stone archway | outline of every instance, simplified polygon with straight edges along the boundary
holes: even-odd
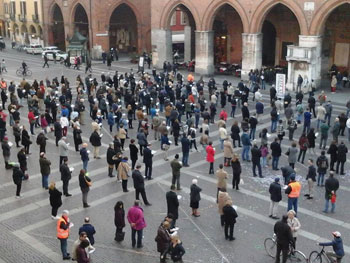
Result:
[[[52,8],[52,19],[50,25],[49,42],[50,44],[58,47],[59,49],[64,50],[66,46],[65,35],[64,20],[63,15],[61,9],[58,4],[54,4]]]
[[[79,3],[77,3],[74,8],[73,11],[72,20],[74,27],[74,32],[77,31],[82,35],[87,38],[87,48],[90,48],[89,33],[89,21],[87,13],[84,7]]]

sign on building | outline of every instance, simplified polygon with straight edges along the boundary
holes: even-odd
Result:
[[[284,74],[276,74],[276,85],[277,97],[280,98],[284,98],[285,93],[286,89],[286,75]]]

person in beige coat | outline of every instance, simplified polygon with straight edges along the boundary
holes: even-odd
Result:
[[[301,226],[300,222],[295,216],[296,214],[294,210],[289,210],[287,213],[288,218],[287,221],[288,224],[291,229],[294,241],[294,243],[293,245],[295,250],[296,246],[296,242],[298,234],[299,229],[300,231]]]
[[[121,143],[121,147],[124,152],[124,147],[125,141],[127,137],[127,133],[122,124],[121,123],[118,133],[118,139],[119,139]]]
[[[221,164],[220,163],[219,168],[216,172],[217,180],[217,203],[218,201],[218,194],[220,190],[224,188],[225,190],[227,187],[227,180],[228,176],[227,172],[223,169],[223,164]]]
[[[127,185],[129,174],[131,170],[129,165],[128,162],[128,157],[123,157],[121,162],[119,163],[117,171],[118,173],[119,178],[121,178],[122,182],[123,193],[124,192],[128,192]]]
[[[230,200],[232,203],[232,199],[230,195],[226,192],[226,188],[221,188],[218,193],[218,212],[220,216],[221,226],[224,226],[223,207],[227,204],[225,203]]]
[[[230,166],[230,162],[233,156],[234,152],[232,143],[229,138],[230,137],[226,137],[226,139],[224,141],[224,165],[227,166],[225,167]]]

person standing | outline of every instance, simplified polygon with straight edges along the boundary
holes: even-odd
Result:
[[[21,137],[21,142],[25,149],[25,154],[29,155],[30,153],[31,155],[30,150],[30,144],[32,144],[32,140],[31,142],[30,137],[27,130],[26,129],[24,125],[23,127]]]
[[[219,191],[218,198],[218,212],[220,216],[221,227],[225,225],[223,209],[227,202],[227,201],[232,200],[230,196],[227,192],[225,188],[223,188]]]
[[[288,218],[287,221],[288,224],[291,229],[294,242],[293,243],[293,247],[295,250],[296,246],[296,242],[298,234],[299,229],[300,231],[301,225],[299,221],[296,217],[296,212],[293,210],[289,210],[287,213]]]
[[[180,240],[178,235],[172,235],[171,238],[171,243],[169,247],[169,253],[171,254],[171,258],[173,262],[176,262],[183,263],[182,258],[185,253],[185,249],[183,248],[181,240]],[[163,258],[161,257],[162,260],[164,257],[163,255]]]
[[[101,136],[98,132],[97,130],[94,130],[89,139],[89,140],[91,144],[94,148],[94,150],[93,155],[95,159],[100,159],[99,152],[101,145]]]
[[[297,157],[298,151],[296,147],[296,142],[292,142],[291,145],[291,147],[289,147],[286,153],[287,157],[288,155],[288,160],[289,166],[290,166],[294,169],[295,164],[297,161]]]
[[[130,154],[130,158],[132,162],[132,170],[136,169],[135,168],[136,163],[138,159],[138,151],[139,151],[136,145],[135,146],[135,141],[136,140],[132,139],[131,138],[129,146]]]
[[[166,261],[166,253],[168,252],[171,240],[170,233],[169,235],[170,224],[168,221],[164,221],[158,228],[157,235],[155,239],[155,240],[157,243],[157,250],[160,254],[160,261],[161,263],[165,263]]]
[[[56,119],[55,123],[54,124],[54,132],[56,144],[57,148],[58,147],[58,143],[60,139],[61,141],[62,135],[62,128],[60,122]]]
[[[252,160],[252,164],[253,176],[256,177],[256,166],[258,169],[259,177],[262,178],[263,178],[262,173],[260,157],[261,159],[261,152],[257,145],[258,144],[254,144],[251,150]]]
[[[233,189],[239,190],[240,176],[242,171],[241,167],[241,163],[240,163],[238,154],[235,153],[233,156],[231,163],[232,171],[233,171],[232,186]]]
[[[50,173],[50,171],[51,161],[47,159],[45,153],[41,151],[39,161],[41,174],[42,176],[42,187],[46,189],[47,191],[48,187],[48,180]]]
[[[228,200],[223,208],[223,214],[225,227],[224,232],[225,230],[225,239],[231,241],[235,240],[235,237],[233,237],[234,228],[235,222],[236,224],[236,219],[238,216],[236,211],[233,207],[232,204],[232,200]]]
[[[338,155],[336,169],[336,174],[339,174],[339,166],[340,168],[340,175],[345,175],[344,170],[344,165],[347,159],[346,157],[348,150],[348,149],[342,140],[340,144],[338,147]]]
[[[66,137],[62,137],[59,141],[58,143],[59,149],[59,153],[60,157],[59,162],[59,166],[61,165],[64,159],[68,159],[68,151],[69,147],[68,149],[69,144],[67,143],[67,139]]]
[[[286,263],[287,261],[288,254],[289,250],[289,244],[294,242],[291,229],[287,223],[288,217],[287,215],[283,215],[282,219],[275,224],[274,227],[274,232],[278,238],[276,239],[277,247],[275,259],[275,263],[280,263],[280,256],[282,250],[282,263]]]
[[[325,151],[322,151],[321,154],[321,156],[319,156],[316,162],[316,164],[318,168],[317,170],[318,174],[317,182],[317,186],[324,186],[324,177],[327,172],[327,171],[329,167],[328,160],[326,156],[325,155]]]
[[[299,145],[300,149],[298,158],[298,162],[300,162],[300,158],[301,160],[302,165],[304,163],[305,155],[309,145],[309,142],[307,137],[305,133],[302,133],[301,137],[299,139]]]
[[[309,159],[308,162],[309,166],[308,168],[308,172],[306,178],[306,179],[308,183],[308,194],[303,195],[308,197],[306,198],[308,199],[313,199],[313,190],[314,182],[316,182],[316,168],[315,168],[313,159]]]
[[[136,242],[136,232],[137,234],[137,248],[141,248],[143,247],[142,243],[143,233],[143,229],[147,226],[144,218],[144,214],[143,210],[139,205],[139,200],[135,200],[134,205],[129,210],[127,216],[128,221],[131,227],[132,235],[131,234],[132,243],[132,247],[135,248]]]
[[[316,155],[315,148],[315,142],[316,136],[314,130],[314,128],[311,128],[308,134],[307,133],[308,145],[310,147],[308,147],[310,154],[311,152],[312,149],[313,154]]]
[[[190,147],[190,141],[187,137],[185,133],[184,132],[182,139],[181,138],[182,152],[183,156],[182,161],[184,167],[189,167],[188,163]]]
[[[245,131],[244,131],[241,137],[241,141],[243,146],[242,155],[242,160],[250,162],[250,158],[249,154],[251,146],[251,144],[249,136],[247,132]]]
[[[77,263],[88,263],[90,262],[90,258],[89,258],[87,250],[90,246],[90,242],[86,239],[84,240],[82,240],[80,244],[77,247],[75,253],[76,253],[76,257]]]
[[[21,192],[22,181],[24,177],[24,172],[20,168],[18,163],[16,163],[12,165],[13,167],[13,172],[12,177],[13,181],[16,186],[16,197],[17,199],[22,197],[23,196],[19,193]]]
[[[320,140],[320,144],[319,149],[323,148],[323,150],[325,150],[327,143],[329,127],[331,127],[325,123],[327,122],[323,122],[320,127],[320,136],[321,134]]]
[[[63,162],[60,167],[61,179],[63,183],[63,194],[67,197],[72,196],[68,191],[69,180],[71,179],[71,171],[69,167],[68,166],[68,159],[65,158]]]
[[[139,194],[141,194],[143,201],[145,205],[149,206],[153,205],[147,200],[146,192],[145,191],[144,178],[140,172],[141,166],[140,164],[137,164],[135,170],[133,170],[132,175],[135,190],[135,194],[136,200],[139,200]]]
[[[88,144],[87,143],[83,143],[82,146],[81,150],[80,148],[80,153],[81,159],[83,163],[83,168],[86,172],[87,171],[89,159],[89,151],[87,149]]]
[[[146,179],[150,180],[154,179],[152,177],[152,173],[153,157],[152,150],[150,148],[151,144],[147,144],[143,151],[143,161],[145,165],[145,175]]]
[[[339,118],[335,118],[335,119],[332,130],[333,140],[337,142],[338,142],[338,138],[340,131],[340,127]]]
[[[227,183],[228,175],[226,171],[224,170],[223,165],[224,164],[220,164],[219,167],[220,168],[216,171],[217,183],[217,203],[218,201],[218,196],[220,190],[221,192],[221,189],[227,189]]]
[[[173,220],[171,223],[171,224],[170,228],[174,228],[176,224],[176,220],[178,219],[178,213],[179,203],[177,195],[175,191],[175,185],[172,185],[170,189],[171,190],[166,193],[167,209],[167,214],[172,214],[173,216]]]
[[[124,240],[125,232],[123,232],[123,228],[125,227],[125,214],[124,205],[122,201],[118,201],[114,207],[114,214],[115,212],[114,221],[116,229],[114,241],[120,242]]]
[[[230,164],[232,157],[234,153],[233,147],[231,142],[229,138],[230,137],[226,137],[224,141],[224,166],[230,166]]]
[[[79,145],[83,143],[81,136],[82,131],[81,130],[79,126],[78,125],[74,125],[73,132],[73,136],[75,148],[76,153],[77,152],[79,152]]]
[[[94,226],[91,224],[90,223],[90,218],[85,216],[84,223],[79,229],[79,235],[83,232],[85,232],[87,234],[87,238],[89,239],[91,245],[93,246],[95,242],[94,238],[94,234],[96,233]]]
[[[212,141],[210,141],[208,146],[206,148],[207,157],[206,158],[207,162],[209,162],[210,163],[209,174],[214,174],[214,164],[215,158],[214,160],[215,152],[215,148],[213,148],[212,143]]]
[[[112,143],[110,143],[109,146],[108,150],[107,148],[106,158],[108,166],[108,176],[110,177],[114,177],[113,173],[115,162],[116,161],[112,158],[114,157],[116,153],[114,149],[114,144]]]
[[[177,185],[177,190],[182,190],[180,184],[180,170],[182,167],[182,163],[180,163],[178,159],[179,159],[179,155],[177,154],[175,154],[175,156],[174,160],[171,161],[170,165],[172,169],[172,184],[175,188],[175,185]]]
[[[270,202],[269,217],[275,219],[280,219],[277,216],[278,205],[279,203],[282,199],[282,191],[280,183],[280,178],[278,177],[277,176],[274,180],[274,182],[270,184],[269,188],[270,198]]]
[[[53,182],[51,182],[48,188],[49,190],[49,196],[50,204],[52,208],[51,213],[51,218],[54,219],[59,219],[59,217],[57,217],[57,213],[58,209],[62,204],[62,198],[61,200],[62,193],[55,187],[55,183]]]
[[[13,167],[9,165],[9,163],[11,152],[11,148],[8,142],[8,137],[5,136],[1,144],[2,148],[3,154],[5,165],[5,169],[10,169]]]
[[[61,251],[63,256],[63,260],[68,260],[71,258],[69,253],[67,253],[67,242],[69,235],[71,225],[68,215],[69,217],[69,212],[68,210],[64,210],[61,217],[58,219],[56,227],[57,235],[57,237],[60,241],[61,247]]]
[[[274,142],[271,143],[270,148],[272,152],[271,151],[272,159],[272,170],[276,170],[275,171],[279,170],[278,165],[279,159],[281,155],[282,149],[281,151],[281,146],[278,138],[276,137],[274,141]]]
[[[48,69],[49,67],[47,54],[45,52],[44,56],[44,60],[43,69],[46,65]]]
[[[301,186],[300,182],[296,181],[295,177],[295,173],[290,176],[290,181],[287,188],[286,188],[285,192],[288,196],[288,206],[287,211],[291,210],[294,206],[294,210],[297,215],[298,205],[298,199],[300,195],[301,187]]]
[[[128,157],[124,156],[126,157],[123,157],[121,162],[119,163],[117,171],[118,173],[118,177],[121,178],[122,182],[123,193],[124,192],[129,192],[127,188],[127,184],[130,171],[131,170],[129,165],[128,164]]]
[[[198,181],[197,179],[193,179],[192,182],[192,184],[190,188],[190,206],[192,209],[192,215],[196,217],[199,217],[200,215],[198,211],[199,205],[199,201],[201,200],[200,193],[202,190],[201,188],[197,186]]]
[[[330,200],[331,202],[331,213],[333,213],[335,212],[336,200],[336,192],[339,188],[339,183],[338,179],[334,178],[334,172],[332,171],[330,171],[329,176],[326,180],[325,185],[325,206],[323,211],[324,213],[328,213],[329,203]]]
[[[334,165],[337,161],[338,149],[337,143],[335,141],[331,141],[333,142],[331,143],[327,152],[330,156],[330,170],[333,171],[334,171]]]
[[[79,175],[79,185],[82,193],[82,197],[83,207],[86,208],[90,207],[87,202],[88,193],[91,185],[91,180],[87,175],[86,171],[83,169],[81,169]]]

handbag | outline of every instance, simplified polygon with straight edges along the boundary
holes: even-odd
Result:
[[[332,194],[331,197],[331,202],[333,205],[336,201],[336,194]]]
[[[124,240],[125,234],[125,232],[117,232],[115,238],[115,240],[119,242]]]

